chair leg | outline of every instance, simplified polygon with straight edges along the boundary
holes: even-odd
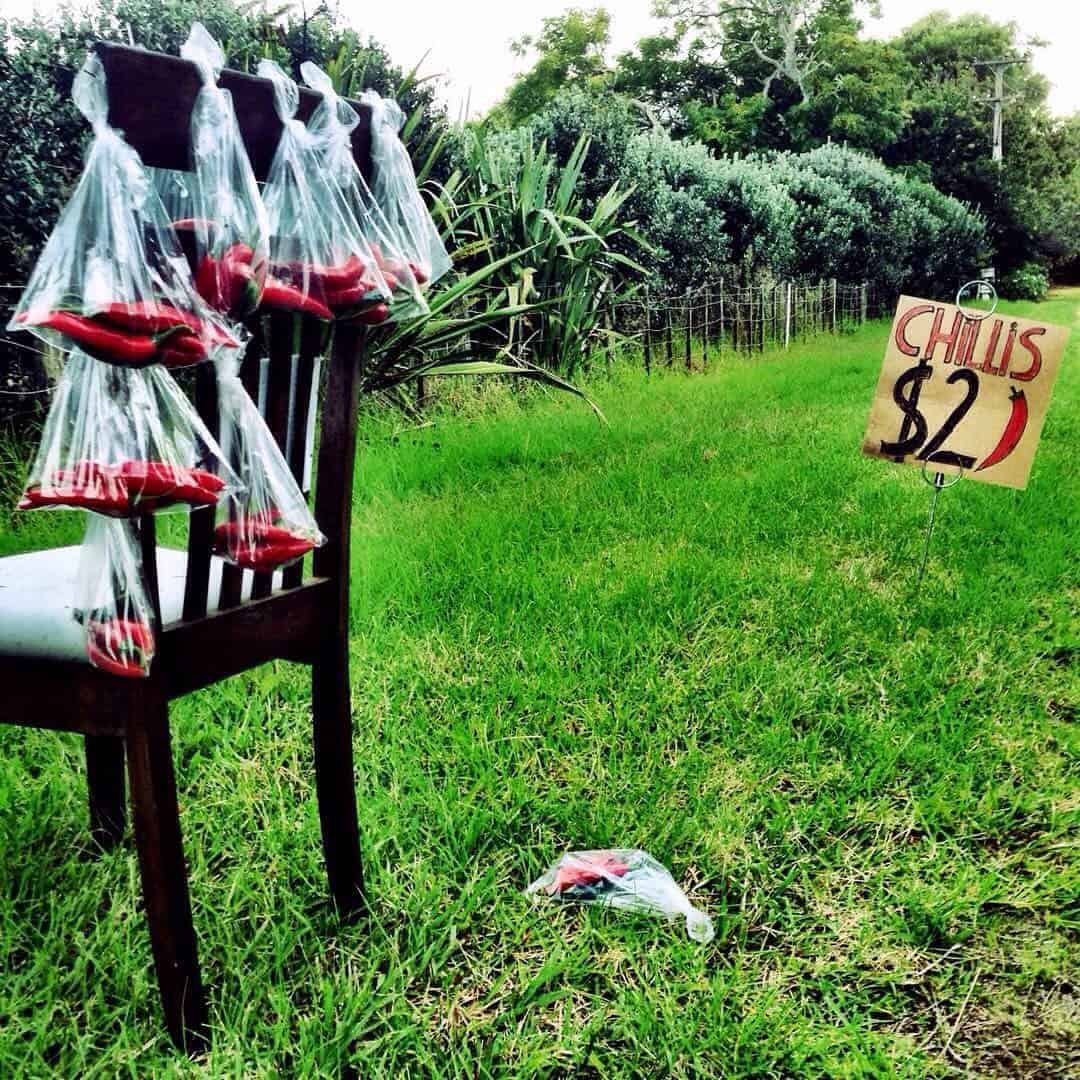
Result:
[[[124,781],[124,747],[122,737],[85,735],[85,749],[89,798],[90,829],[93,840],[103,849],[109,850],[122,840],[126,824],[126,805]]]
[[[209,1045],[205,992],[201,980],[189,897],[179,818],[168,723],[168,704],[159,694],[147,692],[148,708],[131,720],[127,737],[127,760],[137,848],[152,949],[167,1027],[176,1045],[192,1054]]]
[[[361,908],[363,888],[352,752],[352,726],[347,644],[342,640],[330,644],[313,666],[312,689],[314,759],[322,836],[331,896],[342,917],[354,915]]]

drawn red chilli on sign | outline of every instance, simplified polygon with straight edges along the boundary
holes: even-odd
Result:
[[[1026,484],[1068,332],[1066,328],[1011,316],[986,316],[951,305],[907,297],[900,297],[863,443],[864,453],[908,464],[965,470],[977,479],[1023,489]]]

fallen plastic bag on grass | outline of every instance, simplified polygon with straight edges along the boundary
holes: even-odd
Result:
[[[121,366],[139,367],[151,364],[181,367],[212,357],[222,347],[234,347],[238,344],[217,316],[198,298],[187,262],[137,152],[107,122],[108,105],[104,71],[98,57],[91,52],[75,79],[71,96],[93,129],[93,138],[81,178],[40,255],[7,329],[30,330],[49,344],[67,351],[77,347],[101,360]]]
[[[308,130],[319,140],[328,178],[344,200],[348,211],[356,221],[392,294],[390,317],[396,319],[418,316],[426,313],[428,308],[414,270],[404,253],[400,237],[382,212],[355,160],[350,134],[360,124],[360,117],[351,104],[337,95],[330,77],[314,63],[305,60],[300,69],[305,83],[323,96],[322,100],[307,121]]]
[[[391,293],[356,222],[326,174],[320,142],[295,116],[299,103],[299,87],[275,62],[264,58],[258,65],[257,74],[273,82],[275,106],[283,128],[263,193],[270,233],[270,270],[263,290],[262,305],[264,309],[283,309],[328,320],[364,311],[363,322],[384,321],[388,316]]]
[[[240,481],[223,459],[220,448],[172,376],[159,365],[137,370],[101,363],[77,349],[70,354],[55,391],[19,508],[76,508],[116,517],[176,507],[213,505],[226,491],[239,487]]]
[[[421,195],[409,154],[399,135],[405,123],[405,116],[398,103],[369,90],[362,93],[360,100],[371,108],[371,149],[373,169],[372,192],[376,203],[393,231],[418,283],[422,285],[431,285],[452,268],[452,263],[429,211]]]
[[[218,364],[219,430],[222,452],[228,465],[241,479],[243,486],[222,501],[224,512],[214,531],[214,552],[235,565],[258,572],[273,570],[302,558],[308,552],[325,542],[306,500],[272,434],[240,380],[236,361]]]
[[[194,102],[191,119],[191,172],[152,169],[154,181],[178,239],[193,270],[196,289],[210,307],[239,321],[257,309],[267,271],[269,242],[268,219],[241,135],[230,93],[216,83],[225,62],[224,51],[201,23],[195,22],[180,54],[198,67],[203,84]]]
[[[133,678],[148,676],[155,649],[153,611],[144,580],[139,539],[134,522],[89,515],[80,556],[75,609],[84,629],[87,656],[93,666],[114,675]]]
[[[704,945],[714,938],[714,929],[710,918],[692,905],[666,868],[645,852],[636,848],[567,852],[525,891],[529,894],[544,893],[558,900],[600,905],[675,918],[684,915],[688,937]]]

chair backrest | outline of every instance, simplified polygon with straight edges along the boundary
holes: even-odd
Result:
[[[318,466],[315,471],[316,519],[329,542],[314,555],[315,575],[339,579],[344,598],[348,575],[348,547],[360,358],[364,339],[363,330],[337,326],[331,351],[324,361],[329,333],[325,322],[277,312],[250,324],[254,336],[245,356],[240,377],[263,414],[299,484],[309,493],[315,429],[320,431]],[[100,42],[95,48],[105,68],[110,125],[122,131],[147,166],[184,171],[190,169],[190,116],[202,82],[196,65],[181,58]],[[242,137],[257,180],[265,181],[282,131],[270,81],[227,69],[222,72],[218,83],[231,93]],[[191,513],[183,618],[189,620],[203,617],[208,609],[214,511],[210,509]],[[217,389],[213,369],[204,363],[195,370],[195,404],[214,434],[217,428]],[[370,179],[370,109],[352,100],[361,119],[352,136],[354,155],[363,174]],[[222,572],[218,607],[231,608],[241,603],[243,572],[228,565]],[[144,559],[156,595],[153,518],[142,521]],[[307,120],[322,97],[315,92],[301,86],[298,119]],[[273,574],[254,574],[251,599],[266,597],[273,589]],[[292,588],[302,584],[302,566],[295,565],[283,571],[283,587]]]

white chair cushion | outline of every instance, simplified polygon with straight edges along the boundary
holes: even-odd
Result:
[[[73,611],[80,552],[80,546],[69,546],[0,558],[0,655],[76,660],[86,660],[82,628],[75,620]],[[157,547],[157,561],[162,617],[164,625],[180,620],[182,614],[187,564],[187,551]],[[208,611],[217,611],[223,561],[215,557],[211,561]],[[254,575],[245,571],[242,592],[243,600],[250,597]],[[280,583],[280,575],[275,575],[275,589]]]

